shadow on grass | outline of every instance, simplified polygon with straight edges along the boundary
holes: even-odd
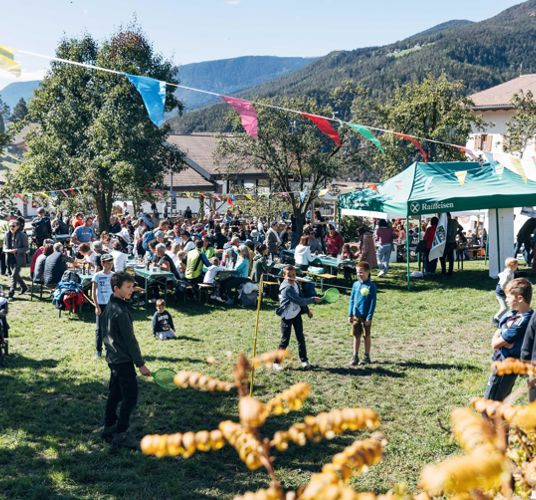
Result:
[[[371,365],[353,368],[351,367],[346,368],[342,367],[315,367],[310,370],[313,371],[321,371],[334,374],[346,376],[362,376],[375,375],[394,378],[404,378],[406,374],[394,371],[388,369]]]
[[[174,362],[178,363],[182,362],[186,363],[203,364],[207,365],[206,360],[197,358],[185,357],[174,357],[158,355],[144,355],[144,359],[149,362],[151,361]]]
[[[480,372],[482,368],[474,365],[463,363],[455,363],[451,364],[445,363],[429,363],[417,361],[404,361],[402,362],[378,362],[378,364],[392,365],[399,366],[405,368],[427,369],[432,370],[455,370],[476,371]]]

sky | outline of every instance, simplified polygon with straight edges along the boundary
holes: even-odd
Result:
[[[396,41],[451,19],[466,19],[478,21],[491,17],[521,1],[517,0],[451,0],[447,1],[419,0],[223,0],[0,0],[0,44],[47,55],[53,55],[58,42],[63,36],[78,36],[87,31],[99,40],[105,39],[121,26],[136,18],[157,51],[177,64],[182,64],[250,55],[298,56],[322,56],[334,50],[349,50],[372,45],[382,45]],[[24,69],[20,80],[31,80],[41,78],[46,70],[48,62],[37,57],[15,56]],[[0,89],[15,79],[8,74],[0,71]]]

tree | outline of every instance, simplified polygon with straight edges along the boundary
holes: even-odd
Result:
[[[220,159],[226,160],[230,173],[252,167],[267,173],[271,180],[272,191],[288,193],[296,226],[295,234],[301,234],[307,210],[312,201],[318,194],[318,190],[337,175],[341,165],[340,148],[330,139],[324,135],[306,118],[299,115],[262,106],[262,103],[275,104],[270,101],[262,101],[257,107],[259,119],[259,127],[258,140],[244,134],[220,137],[216,155]],[[331,116],[331,109],[318,107],[312,99],[291,98],[283,98],[274,103],[281,107],[307,111],[311,113]]]
[[[147,188],[161,184],[165,170],[179,171],[182,167],[182,153],[164,141],[170,131],[168,126],[158,128],[150,121],[141,98],[128,79],[123,76],[54,61],[51,68],[30,103],[28,119],[39,126],[28,135],[28,152],[12,183],[20,191],[58,190],[73,186],[79,186],[92,193],[101,229],[107,224],[114,199],[120,195],[139,199]],[[159,80],[177,83],[176,76],[177,68],[157,54],[140,29],[134,25],[120,30],[100,45],[88,34],[79,39],[64,39],[59,45],[56,52],[57,57],[125,72],[150,76]],[[174,89],[168,86],[166,92],[166,112],[182,106],[173,95]]]
[[[530,90],[525,93],[522,91],[514,96],[511,101],[515,109],[515,113],[511,120],[506,123],[507,129],[505,136],[505,143],[504,147],[505,151],[523,153],[527,146],[530,140],[535,138],[536,134],[536,99]]]
[[[462,81],[449,81],[444,74],[437,78],[430,76],[420,83],[414,82],[396,88],[393,96],[384,103],[376,103],[360,95],[352,106],[352,121],[376,126],[383,129],[464,146],[473,127],[481,127],[484,122],[470,112],[470,100],[464,96],[464,86]],[[360,140],[360,145],[363,149],[360,153],[361,161],[369,163],[371,176],[368,180],[382,180],[401,171],[414,161],[423,161],[421,153],[408,141],[391,134],[384,134],[379,137],[386,154],[382,154],[371,144]],[[452,161],[465,159],[464,154],[456,148],[422,140],[421,144],[427,155],[428,161]]]
[[[28,113],[27,105],[25,99],[21,97],[13,109],[10,119],[11,122],[20,122],[24,120]]]
[[[9,108],[7,104],[5,104],[0,98],[0,153],[2,152],[3,148],[9,144],[9,136],[6,131],[5,121],[9,115]]]

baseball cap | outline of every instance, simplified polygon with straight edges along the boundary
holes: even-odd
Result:
[[[101,263],[102,262],[111,261],[113,260],[113,256],[107,253],[106,253],[100,256]]]

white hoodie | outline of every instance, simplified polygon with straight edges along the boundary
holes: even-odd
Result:
[[[298,266],[305,265],[303,266],[308,266],[314,259],[311,254],[310,247],[305,245],[298,244],[295,249],[294,257],[295,263]]]

